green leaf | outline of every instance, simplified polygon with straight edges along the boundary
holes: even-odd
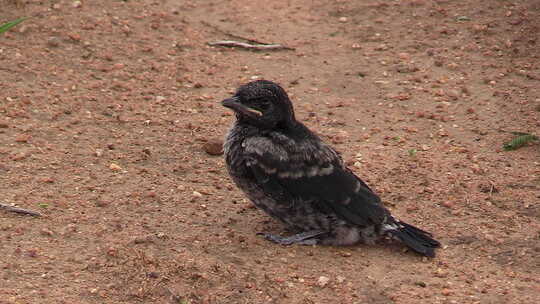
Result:
[[[13,21],[8,22],[0,26],[0,34],[5,32],[10,29],[10,28],[15,26],[28,18],[24,17],[22,18],[20,18]]]

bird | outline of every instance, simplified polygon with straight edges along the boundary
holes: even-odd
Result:
[[[292,103],[284,89],[277,83],[267,80],[255,80],[240,86],[232,97],[224,99],[221,104],[234,112],[236,118],[225,138],[223,146],[226,166],[231,179],[255,206],[298,233],[288,237],[267,233],[261,233],[267,240],[284,245],[317,245],[346,246],[361,243],[372,244],[380,238],[391,238],[399,241],[422,256],[434,257],[436,248],[440,247],[440,243],[428,232],[395,218],[383,204],[379,196],[346,166],[340,154],[302,123],[296,119]]]

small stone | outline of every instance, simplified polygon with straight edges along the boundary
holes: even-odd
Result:
[[[203,196],[200,192],[197,191],[193,191],[192,195],[195,197],[199,198]]]
[[[447,296],[451,295],[452,293],[452,291],[446,288],[444,288],[441,292],[442,295]]]
[[[336,279],[338,283],[343,283],[345,281],[345,277],[341,276],[337,276]]]
[[[34,248],[33,248],[31,249],[30,249],[26,251],[26,255],[29,257],[35,258],[38,257],[38,250]]]
[[[121,168],[118,164],[112,163],[109,166],[109,168],[113,171],[120,171],[122,170],[122,166]]]
[[[434,276],[440,278],[444,278],[448,276],[448,272],[441,268],[439,268],[435,271]]]
[[[344,23],[345,23],[349,20],[348,19],[347,17],[340,17],[339,20],[339,22]]]
[[[353,255],[349,252],[342,252],[339,254],[343,257],[350,257]]]
[[[450,69],[455,70],[459,67],[458,64],[457,64],[453,62],[451,63],[450,63],[446,66]]]
[[[223,142],[220,140],[212,140],[207,142],[203,145],[203,147],[204,151],[210,155],[222,155],[223,153]]]
[[[26,134],[22,134],[18,136],[15,140],[16,142],[21,143],[27,143],[29,141],[30,137],[30,135]]]
[[[95,152],[95,156],[100,157],[103,155],[103,149],[96,149]]]
[[[25,33],[29,32],[29,30],[33,27],[31,27],[27,25],[24,25],[20,27],[19,32],[20,33],[24,34]]]
[[[446,94],[449,97],[453,100],[457,100],[458,99],[460,95],[458,91],[453,89],[451,89],[447,91]]]
[[[329,283],[330,279],[328,277],[324,276],[320,276],[317,281],[317,285],[321,287],[324,287]]]
[[[424,288],[428,285],[426,283],[421,281],[418,281],[414,283],[416,285]]]
[[[54,183],[54,179],[50,177],[45,177],[39,180],[42,182],[45,183]]]
[[[19,161],[24,159],[28,157],[30,155],[24,152],[20,152],[22,153],[17,153],[10,156],[11,159],[15,161]]]
[[[82,2],[80,1],[74,1],[72,4],[73,7],[76,8],[80,8],[82,6]]]
[[[148,272],[147,275],[147,277],[154,279],[158,278],[159,277],[159,273],[157,272]]]
[[[398,53],[398,57],[403,60],[409,60],[410,58],[411,57],[409,53],[403,52],[402,53]]]
[[[442,206],[447,208],[452,209],[454,208],[454,206],[453,202],[445,201],[441,203]]]
[[[45,228],[43,228],[40,232],[41,235],[46,236],[53,236],[53,232]]]
[[[60,39],[57,37],[51,37],[49,38],[48,38],[47,42],[47,46],[50,47],[58,47],[60,44]]]
[[[471,166],[471,170],[476,174],[483,174],[484,172],[484,171],[480,166],[479,164],[472,164]]]
[[[82,39],[81,38],[80,34],[76,33],[70,33],[69,32],[68,37],[74,41],[78,42]]]

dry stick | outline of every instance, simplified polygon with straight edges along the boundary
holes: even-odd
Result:
[[[224,41],[219,41],[211,42],[207,43],[211,46],[218,46],[235,47],[239,47],[248,49],[261,50],[293,50],[295,49],[279,44],[251,44],[237,41],[227,40],[222,40]]]
[[[212,45],[218,45],[232,47],[243,47],[248,49],[265,50],[281,50],[279,49],[286,50],[295,50],[293,48],[278,44],[270,44],[253,39],[244,37],[239,35],[233,34],[218,27],[217,26],[205,21],[201,21],[201,23],[221,33],[233,38],[244,40],[251,43],[247,43],[235,41],[218,41],[207,44]]]
[[[234,34],[231,33],[227,31],[223,30],[217,26],[205,21],[201,21],[201,23],[207,26],[212,28],[217,31],[221,33],[229,36],[233,38],[241,39],[255,44],[268,44],[263,42],[241,36]]]
[[[5,210],[17,213],[30,215],[33,216],[42,216],[42,214],[38,212],[26,209],[15,207],[6,204],[0,203],[0,209],[5,209]]]

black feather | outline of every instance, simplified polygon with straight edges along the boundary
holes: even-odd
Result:
[[[419,253],[428,256],[434,256],[434,248],[441,246],[429,233],[406,223],[396,221],[382,204],[380,199],[367,185],[345,166],[339,154],[323,142],[303,124],[295,120],[292,104],[284,90],[277,84],[267,81],[255,81],[240,87],[234,96],[222,103],[236,112],[237,120],[227,136],[224,148],[227,167],[232,178],[238,186],[259,208],[288,225],[304,232],[313,231],[318,233],[303,233],[323,244],[345,245],[360,241],[371,242],[387,233]],[[302,237],[288,239],[281,243],[289,243],[293,239],[307,244]],[[274,235],[266,238],[279,242],[280,238]]]
[[[429,257],[434,257],[435,255],[434,249],[440,247],[440,243],[434,239],[433,239],[431,234],[423,230],[409,224],[403,222],[399,222],[399,228],[395,229],[388,230],[388,233],[392,236],[398,239],[410,248],[416,252]]]

